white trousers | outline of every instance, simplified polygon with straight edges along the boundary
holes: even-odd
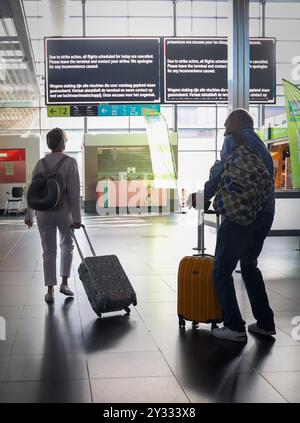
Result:
[[[61,255],[60,264],[60,276],[64,276],[69,277],[70,275],[74,245],[71,235],[71,231],[70,226],[72,223],[71,215],[68,207],[64,207],[55,211],[41,211],[37,212],[37,223],[41,239],[43,254],[43,264],[45,285],[48,286],[57,285],[56,267],[57,247],[57,229],[59,230]]]

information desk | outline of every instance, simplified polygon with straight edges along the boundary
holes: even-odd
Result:
[[[275,192],[275,213],[274,220],[270,234],[270,236],[300,236],[300,190],[283,190]]]

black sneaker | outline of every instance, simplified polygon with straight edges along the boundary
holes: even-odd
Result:
[[[276,330],[275,329],[271,330],[266,330],[262,328],[261,328],[256,324],[258,323],[255,323],[248,325],[248,331],[252,333],[261,335],[266,336],[271,336],[276,334]]]

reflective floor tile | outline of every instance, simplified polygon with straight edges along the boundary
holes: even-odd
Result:
[[[282,329],[277,327],[276,330],[276,335],[271,337],[267,337],[255,334],[248,333],[248,342],[246,347],[245,352],[256,349],[262,349],[266,348],[267,350],[272,348],[274,346],[278,347],[285,346],[294,346],[298,345],[297,341],[291,336],[291,330],[289,334],[285,333]]]
[[[9,306],[3,305],[5,306],[0,306],[0,316],[2,316],[5,318],[10,319],[8,318],[17,319],[22,317],[24,307],[22,306]]]
[[[102,318],[98,318],[94,316],[91,317],[87,316],[81,316],[81,322],[83,333],[86,337],[90,337],[94,336],[96,339],[101,336],[102,332],[109,332],[118,336],[118,333],[128,333],[131,331],[145,332],[147,329],[143,321],[137,314],[128,315],[124,314],[126,313],[120,314],[115,313],[108,316],[104,314]]]
[[[168,302],[168,301],[172,302],[176,301],[177,297],[176,293],[175,292],[170,290],[171,291],[152,291],[148,292],[144,291],[136,291],[137,297],[139,302],[146,303],[144,302],[154,303],[162,301],[160,302]]]
[[[170,369],[160,352],[124,352],[120,353],[114,352],[116,353],[101,353],[89,354],[87,358],[90,378],[112,378],[135,377],[158,376],[171,376],[172,374]]]
[[[188,400],[177,381],[174,377],[151,377],[147,378],[133,378],[111,379],[91,379],[93,401],[97,403],[109,403],[113,402],[118,403],[181,403],[187,403]]]
[[[153,339],[149,333],[140,331],[139,332],[135,331],[130,326],[127,329],[109,332],[99,332],[97,337],[97,331],[88,332],[84,332],[84,341],[86,352],[90,353],[99,352],[120,352],[143,351],[157,351],[158,349]]]
[[[26,295],[21,295],[19,294],[13,295],[9,293],[7,293],[5,294],[0,296],[0,307],[3,306],[24,306],[27,300],[28,300],[28,296]]]
[[[275,312],[275,323],[278,327],[295,326],[296,326],[297,322],[299,323],[300,321],[300,307],[298,310],[278,311]],[[292,320],[295,319],[294,321]]]
[[[28,295],[30,290],[30,286],[26,286],[4,285],[0,285],[0,296],[2,297],[13,296],[11,297],[20,296],[24,296]]]
[[[186,375],[191,382],[200,380],[208,384],[217,385],[222,378],[229,374],[246,373],[252,373],[255,371],[242,356],[243,347],[234,343],[230,345],[223,345],[213,348],[206,348],[204,347],[190,351],[181,349],[179,350],[164,350],[161,352],[171,368],[173,373],[177,376]]]
[[[0,271],[0,286],[4,285],[11,286],[23,286],[23,285],[27,286],[31,284],[32,278],[33,276],[33,272],[6,272]]]
[[[189,350],[189,351],[196,350],[203,350],[208,353],[211,349],[215,349],[217,344],[218,340],[212,336],[209,324],[204,329],[204,326],[197,329],[192,329],[192,326],[187,323],[186,326],[186,330],[180,330],[178,327],[177,331],[151,331],[151,333],[160,350],[175,350],[179,351],[184,350],[184,351]]]
[[[12,349],[15,337],[15,335],[9,335],[7,334],[6,338],[8,339],[1,341],[0,342],[0,356],[6,356],[11,354]]]
[[[6,331],[7,335],[12,335],[13,337],[17,333],[19,328],[22,321],[21,319],[13,319],[9,318],[7,319],[6,320]]]
[[[143,315],[143,320],[145,325],[148,330],[152,332],[152,331],[156,332],[157,331],[173,331],[178,332],[179,327],[177,315]]]
[[[46,354],[57,354],[80,353],[84,351],[83,341],[80,330],[72,331],[68,331],[68,328],[64,326],[62,328],[58,323],[56,334],[48,335],[46,331],[44,334],[26,334],[28,335],[18,334],[13,345],[12,355],[23,355]]]
[[[142,315],[140,316],[149,315],[177,315],[177,304],[174,300],[174,302],[165,302],[161,301],[163,302],[156,302],[150,303],[144,302],[139,302],[137,306],[137,311]]]
[[[88,380],[73,380],[71,381],[48,381],[26,382],[8,382],[0,384],[0,402],[5,403],[83,403],[87,403],[91,402],[91,394],[89,382]]]
[[[245,353],[245,358],[249,364],[251,366],[261,373],[263,372],[294,371],[300,371],[300,345],[296,346],[285,346],[277,347],[275,346],[269,349],[269,350],[262,346],[254,348],[249,352]]]
[[[6,371],[9,360],[9,356],[1,356],[0,354],[0,382],[2,382],[4,378],[5,371]]]
[[[83,379],[88,379],[86,358],[84,354],[70,354],[66,355],[62,354],[53,355],[45,354],[42,355],[11,356],[7,365],[4,377],[4,381],[13,381],[54,380]]]
[[[74,303],[74,301],[65,300],[62,304],[52,303],[54,304],[48,304],[44,302],[38,305],[31,305],[29,306],[25,305],[23,311],[22,318],[24,319],[37,318],[41,318],[45,317],[50,318],[54,316],[60,317],[63,316],[69,316],[69,318],[75,318],[75,314],[78,318],[79,314],[79,310],[77,304]]]
[[[263,377],[276,389],[291,403],[300,403],[300,371],[296,372],[283,372],[263,373]]]
[[[208,379],[191,380],[185,376],[180,376],[179,381],[189,399],[192,403],[203,402],[226,403],[283,403],[287,402],[283,396],[270,384],[262,377],[255,373],[245,373],[227,374],[226,371],[222,378],[212,383]]]
[[[26,318],[22,319],[18,329],[18,334],[21,334],[25,335],[30,334],[43,334],[47,333],[49,335],[56,335],[57,331],[57,326],[64,327],[69,331],[71,329],[75,331],[75,333],[81,331],[81,324],[80,320],[79,315],[73,313],[70,319],[68,319],[67,324],[63,314],[61,315],[57,314],[57,319],[54,325],[52,321],[45,316],[41,316],[40,318]]]

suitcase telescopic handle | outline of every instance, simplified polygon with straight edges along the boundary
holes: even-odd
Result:
[[[82,261],[84,260],[84,257],[81,249],[78,242],[77,237],[76,239],[74,228],[71,227],[71,233],[72,237],[74,240],[78,251]],[[82,228],[84,232],[89,245],[93,256],[96,256],[95,250],[94,249],[87,232],[85,226],[86,225],[81,224],[81,228]]]
[[[212,215],[216,215],[216,227],[217,233],[220,225],[219,220],[219,214],[218,214],[213,210],[209,210],[205,211],[204,209],[198,209],[198,226],[197,243],[197,247],[192,249],[194,249],[195,250],[203,256],[205,255],[205,244],[204,235],[205,219],[205,215],[207,214]]]

